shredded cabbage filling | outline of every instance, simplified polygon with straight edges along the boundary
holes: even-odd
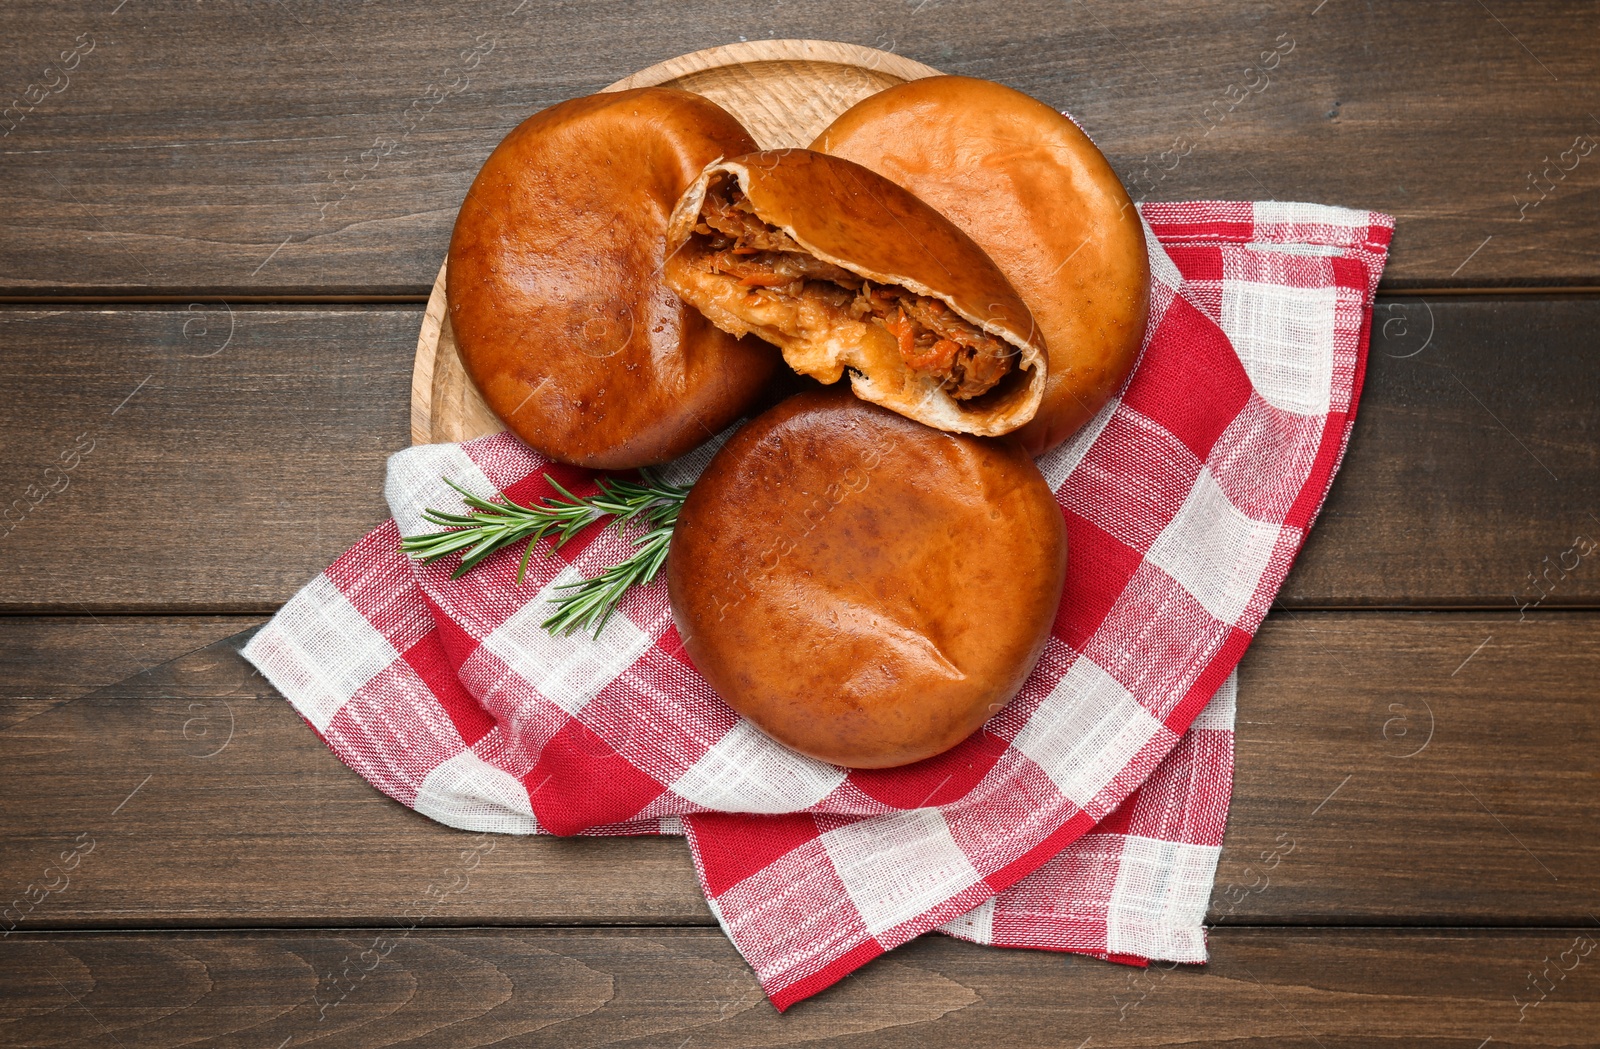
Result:
[[[911,370],[932,377],[953,399],[966,400],[988,393],[1016,366],[1017,350],[963,318],[940,301],[895,285],[875,283],[810,254],[787,234],[761,220],[733,178],[722,175],[709,185],[696,228],[696,263],[750,290],[750,294],[808,299],[829,306],[835,315],[878,323],[895,338],[901,358]]]

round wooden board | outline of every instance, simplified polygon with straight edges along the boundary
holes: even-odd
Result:
[[[884,51],[845,43],[804,40],[770,40],[733,44],[696,52],[654,65],[606,87],[606,92],[655,85],[691,90],[712,99],[740,120],[762,148],[802,147],[808,145],[836,116],[865,97],[896,84],[938,74],[938,70]],[[442,265],[430,296],[418,340],[411,395],[411,425],[413,444],[456,442],[503,430],[504,426],[486,406],[462,369],[446,310],[445,269]]]

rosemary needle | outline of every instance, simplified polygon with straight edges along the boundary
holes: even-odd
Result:
[[[427,563],[460,552],[462,561],[451,576],[457,579],[499,550],[526,540],[516,579],[520,583],[536,544],[548,535],[556,536],[552,549],[557,549],[588,525],[609,516],[621,535],[631,521],[644,526],[643,534],[632,537],[634,553],[597,576],[557,586],[551,602],[556,610],[541,626],[560,636],[581,628],[598,637],[628,588],[651,583],[664,564],[678,513],[690,487],[667,484],[648,470],[640,470],[640,482],[602,476],[598,482],[599,490],[591,496],[577,497],[546,474],[545,479],[559,494],[532,505],[520,505],[502,494],[493,501],[476,496],[449,479],[443,479],[462,496],[468,512],[456,513],[425,509],[424,519],[448,530],[402,538],[401,550]]]

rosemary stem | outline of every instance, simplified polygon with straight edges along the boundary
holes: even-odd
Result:
[[[526,542],[515,578],[520,584],[535,547],[547,536],[555,537],[545,554],[549,556],[589,525],[608,517],[619,535],[630,537],[633,553],[596,576],[557,586],[550,603],[554,611],[542,626],[559,636],[581,628],[598,637],[629,588],[652,583],[665,562],[677,516],[690,487],[664,483],[648,470],[640,470],[641,481],[601,476],[596,494],[579,497],[546,474],[545,480],[557,494],[530,505],[518,504],[503,493],[486,500],[445,479],[462,497],[466,513],[424,509],[424,519],[447,530],[402,538],[401,550],[425,563],[461,552],[461,561],[451,578],[458,578],[501,549]]]

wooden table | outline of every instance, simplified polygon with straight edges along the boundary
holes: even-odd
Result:
[[[0,947],[0,1042],[10,1045],[230,1046],[635,1045],[1087,1046],[1172,1044],[1505,1046],[1600,1045],[1600,518],[1600,156],[1599,13],[1592,4],[1513,0],[1399,4],[907,2],[689,6],[667,3],[172,4],[30,0],[5,8],[0,234],[0,466],[13,513],[0,547],[0,903],[11,902]],[[668,57],[744,37],[839,38],[1013,85],[1078,116],[1141,199],[1284,198],[1383,209],[1399,221],[1377,311],[1367,386],[1349,455],[1317,529],[1241,669],[1236,798],[1212,908],[1211,965],[1142,972],[1080,958],[920,939],[780,1018],[709,916],[681,840],[495,840],[475,875],[412,931],[402,917],[478,843],[387,801],[340,764],[234,652],[240,638],[381,517],[384,457],[408,443],[407,388],[420,313],[465,186],[498,137],[527,114]],[[1283,39],[1295,45],[1265,88],[1243,88],[1246,69]],[[1249,92],[1214,128],[1217,105]]]

